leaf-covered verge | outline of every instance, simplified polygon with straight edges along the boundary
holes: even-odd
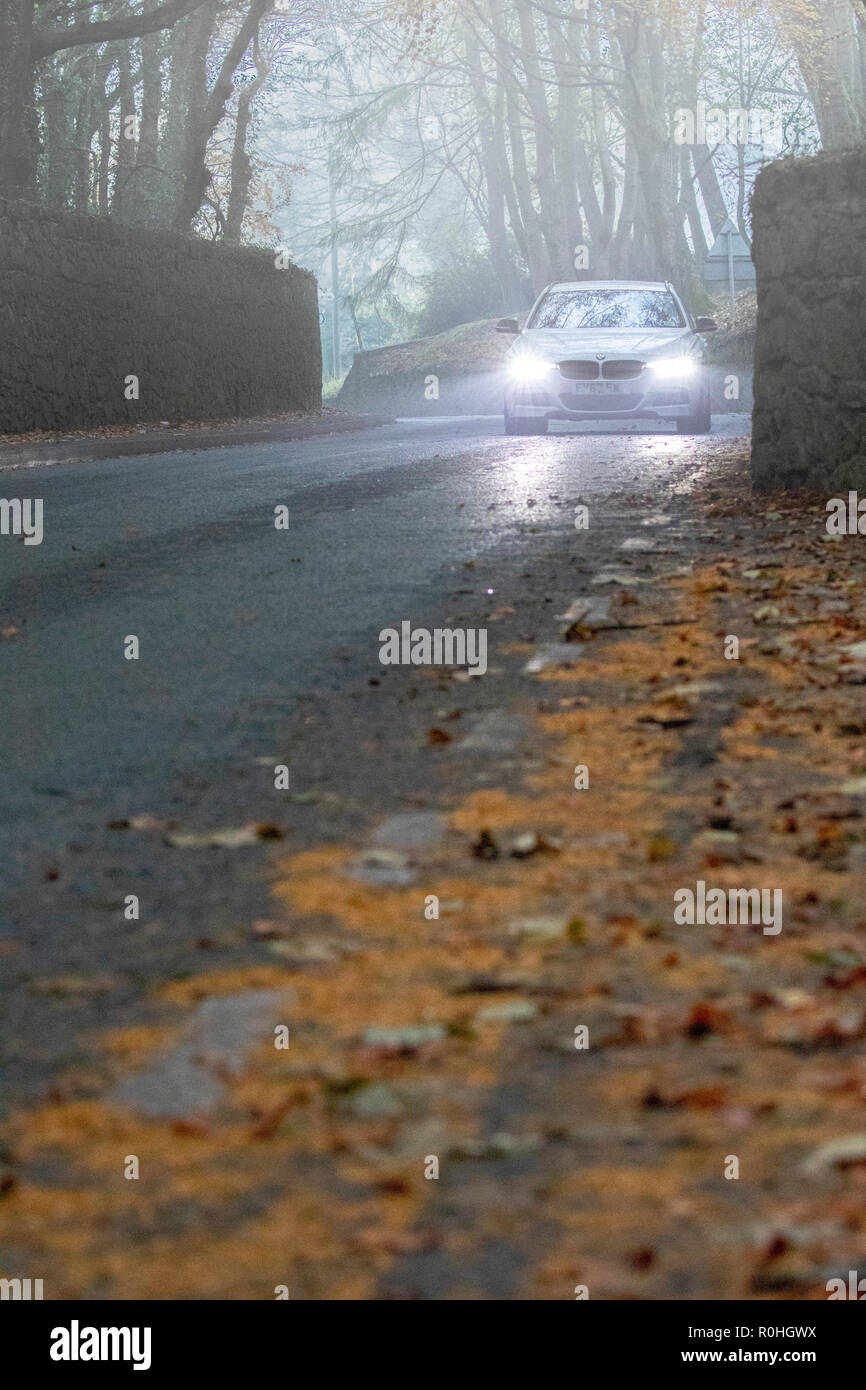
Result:
[[[297,1298],[435,1297],[569,1299],[578,1283],[599,1299],[825,1299],[827,1280],[855,1268],[863,1247],[866,1164],[866,917],[866,723],[863,712],[865,613],[859,538],[827,539],[823,501],[785,496],[754,503],[743,462],[729,451],[708,479],[667,515],[635,514],[636,544],[621,552],[576,619],[535,613],[537,636],[569,637],[568,652],[531,679],[535,755],[521,782],[473,791],[461,771],[462,724],[442,714],[436,756],[456,756],[444,825],[390,829],[367,843],[329,843],[280,860],[271,919],[255,924],[262,963],[245,970],[214,970],[161,988],[162,1024],[94,1038],[112,1084],[74,1087],[11,1119],[1,1212],[4,1264],[53,1270],[53,1297],[268,1298],[282,1284]],[[117,1100],[129,1078],[191,1055],[221,1086],[221,1099],[199,1114],[147,1117]],[[703,879],[709,886],[781,889],[784,927],[677,925],[673,895]],[[275,994],[274,1021],[289,1023],[290,1046],[278,1050],[268,1027],[239,1060],[209,1053],[201,1040],[205,1002]],[[123,1181],[122,1159],[141,1156],[141,1180]],[[574,767],[588,768],[589,788],[574,790]],[[439,919],[424,917],[426,895],[439,897]],[[739,659],[725,659],[725,639],[737,635]],[[441,1164],[438,1182],[424,1177],[431,1155]],[[535,645],[517,642],[513,655],[529,661]],[[577,1027],[587,1027],[589,1047],[575,1048]]]

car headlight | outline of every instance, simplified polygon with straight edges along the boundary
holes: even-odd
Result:
[[[700,362],[693,356],[680,356],[650,361],[647,365],[649,370],[654,374],[664,379],[681,378],[691,376],[697,371]]]
[[[533,353],[525,352],[510,359],[507,365],[508,373],[512,380],[521,384],[530,384],[544,380],[554,368],[555,364]]]

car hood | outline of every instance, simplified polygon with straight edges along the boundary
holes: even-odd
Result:
[[[511,352],[533,350],[544,356],[550,355],[559,361],[566,356],[593,357],[599,352],[613,358],[638,355],[647,357],[687,351],[700,345],[691,330],[686,327],[642,330],[566,329],[531,329],[523,331],[512,346]]]

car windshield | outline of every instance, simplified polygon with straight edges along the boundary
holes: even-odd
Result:
[[[545,296],[528,327],[535,329],[551,328],[570,329],[642,329],[683,327],[683,319],[675,298],[666,290],[619,289],[587,289],[583,290],[553,290]]]

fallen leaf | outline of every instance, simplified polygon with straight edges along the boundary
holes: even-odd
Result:
[[[70,974],[39,978],[30,984],[30,991],[36,994],[63,997],[89,996],[109,993],[117,988],[121,982],[116,977],[103,975],[88,976],[70,973]]]
[[[500,854],[500,848],[494,837],[488,829],[481,829],[477,838],[472,845],[472,854],[476,858],[489,860],[499,858]]]
[[[801,1171],[812,1176],[821,1175],[835,1168],[845,1168],[866,1163],[866,1134],[861,1134],[846,1136],[827,1142],[816,1149],[801,1163]]]
[[[241,827],[201,832],[191,832],[175,831],[164,836],[165,843],[180,848],[217,847],[224,848],[235,848],[254,844],[261,840],[282,838],[284,833],[278,826],[270,823],[249,823]]]

